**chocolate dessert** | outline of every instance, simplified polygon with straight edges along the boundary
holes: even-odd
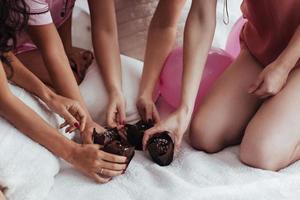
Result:
[[[125,130],[127,135],[127,139],[129,143],[129,144],[133,145],[136,149],[137,150],[142,150],[143,148],[143,144],[142,144],[144,133],[146,130],[151,128],[155,125],[154,124],[152,120],[150,120],[147,122],[140,121],[133,125],[129,124],[126,124],[125,126]]]
[[[127,157],[127,163],[128,165],[134,155],[134,147],[130,145],[124,140],[120,137],[119,132],[117,128],[111,128],[113,129],[108,129],[104,132],[102,133],[98,133],[94,128],[93,135],[93,140],[95,144],[98,144],[104,146],[100,149],[108,153],[110,153],[118,155]]]
[[[134,155],[135,151],[134,153],[135,148],[127,143],[126,141],[120,140],[114,140],[112,141],[104,146],[104,147],[100,149],[106,152],[114,154],[127,157],[127,163],[129,164]]]
[[[112,141],[116,140],[120,140],[120,136],[117,128],[108,129],[104,132],[102,133],[98,133],[94,127],[93,134],[93,140],[95,144],[104,145],[105,145],[111,142]]]
[[[148,142],[147,147],[149,153],[154,162],[161,166],[166,166],[170,164],[173,160],[174,150],[174,144],[171,137],[170,138],[169,132],[165,131],[166,132],[159,133],[150,138]]]

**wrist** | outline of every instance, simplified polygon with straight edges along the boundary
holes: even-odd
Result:
[[[78,144],[72,141],[70,141],[69,146],[68,144],[66,149],[65,147],[65,152],[63,154],[62,158],[68,162],[72,164],[74,160],[75,155],[76,157],[76,153],[78,150],[79,147],[80,149],[80,144]]]
[[[56,94],[52,91],[52,90],[45,86],[37,96],[44,102],[47,104],[52,101],[53,101],[53,99],[58,95]]]
[[[191,118],[191,116],[193,112],[193,107],[187,104],[182,104],[178,107],[177,111],[178,110],[179,115],[181,115],[183,117],[187,118]]]
[[[275,61],[277,66],[279,66],[281,69],[286,71],[289,72],[293,69],[296,64],[297,61],[292,61],[294,60],[290,59],[287,58],[283,55],[279,56]]]

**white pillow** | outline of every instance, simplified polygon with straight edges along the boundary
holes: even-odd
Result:
[[[27,137],[4,119],[0,117],[0,185],[6,187],[5,195],[7,196],[9,200],[42,200],[47,196],[54,182],[54,176],[59,172],[59,163],[57,158],[45,148]],[[36,112],[46,121],[50,123],[53,126],[57,127],[62,120],[56,115],[49,111],[36,99],[22,89],[16,86],[10,85],[10,89],[15,95]]]
[[[96,122],[102,125],[106,123],[106,114],[108,102],[108,95],[106,90],[99,70],[95,61],[89,68],[85,78],[80,86],[80,90],[85,102],[92,117]],[[121,56],[122,66],[122,79],[123,93],[126,100],[126,119],[128,123],[133,123],[139,120],[139,116],[138,112],[136,108],[136,101],[138,93],[140,78],[141,78],[142,70],[143,63],[142,62],[126,56]]]

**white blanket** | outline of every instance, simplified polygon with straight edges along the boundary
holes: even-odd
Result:
[[[226,149],[219,153],[211,155],[198,151],[192,149],[185,140],[181,151],[170,166],[166,167],[161,167],[157,165],[150,160],[149,156],[142,152],[137,152],[125,174],[113,179],[110,183],[103,185],[98,185],[63,162],[61,172],[56,177],[54,186],[47,200],[64,200],[68,199],[77,200],[97,200],[101,199],[114,200],[156,200],[164,199],[176,200],[209,199],[214,200],[218,199],[233,200],[247,199],[251,200],[256,199],[268,199],[272,200],[291,199],[299,199],[300,195],[300,164],[299,162],[279,172],[274,172],[251,168],[246,166],[240,162],[238,158],[239,152],[239,147],[231,147]],[[160,102],[160,112],[165,115],[171,110],[164,102]]]

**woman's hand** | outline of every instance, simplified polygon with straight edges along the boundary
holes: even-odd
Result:
[[[249,89],[249,93],[257,96],[262,99],[270,97],[275,95],[280,92],[286,83],[288,76],[290,71],[288,67],[281,62],[277,61],[275,61],[270,64],[259,74],[258,78],[255,82]]]
[[[126,157],[110,154],[100,150],[99,151],[100,145],[88,144],[81,145],[77,144],[67,160],[69,162],[76,168],[99,183],[105,183],[111,180],[111,178],[122,174],[128,165],[126,163],[127,159]]]
[[[86,123],[85,128],[81,133],[81,138],[83,143],[86,144],[93,144],[93,140],[92,138],[94,127],[98,133],[101,133],[105,131],[105,128],[104,128],[95,122],[91,119],[89,118]]]
[[[155,125],[154,127],[146,131],[145,132],[143,140],[143,149],[145,150],[149,139],[152,136],[157,133],[165,131],[169,131],[174,137],[173,136],[176,151],[179,151],[183,136],[189,124],[190,118],[187,114],[179,109],[170,115],[167,119],[163,120]]]
[[[114,93],[110,94],[109,101],[109,103],[107,111],[107,122],[108,126],[113,128],[122,125],[124,125],[126,120],[125,105],[125,100],[122,93],[120,92],[112,92]]]
[[[85,128],[87,116],[86,112],[85,112],[81,106],[77,101],[54,94],[49,100],[45,101],[49,108],[66,120],[65,121],[64,123],[60,125],[60,128],[64,128],[64,127],[68,126],[68,128],[66,128],[66,132],[71,132],[75,130],[76,129],[80,129],[78,130],[83,131]]]
[[[147,121],[152,120],[157,123],[160,121],[160,117],[154,102],[153,102],[151,94],[146,96],[140,96],[137,102],[137,108],[140,115],[143,121]]]

